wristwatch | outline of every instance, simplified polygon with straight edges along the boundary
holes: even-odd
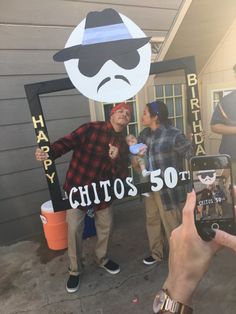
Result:
[[[188,306],[181,303],[177,301],[171,299],[171,298],[168,294],[167,290],[161,289],[157,294],[154,300],[153,307],[154,314],[155,313],[159,313],[159,314],[167,312],[178,314],[191,314],[193,311],[193,309]]]

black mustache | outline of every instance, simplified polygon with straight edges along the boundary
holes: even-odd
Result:
[[[97,93],[101,87],[109,81],[112,79],[110,77],[106,77],[108,78],[103,79],[100,83],[97,88]],[[120,79],[124,81],[130,85],[131,85],[129,81],[125,76],[121,75],[115,75],[115,77],[114,75],[115,79]]]
[[[108,78],[103,79],[98,86],[97,91],[98,92],[101,87],[106,83],[112,79],[110,77],[106,77]]]
[[[115,79],[119,79],[123,80],[129,84],[130,85],[131,85],[129,81],[125,76],[121,75],[115,75]]]

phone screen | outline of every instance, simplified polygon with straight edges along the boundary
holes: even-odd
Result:
[[[192,178],[197,200],[196,202],[195,215],[195,221],[198,226],[204,226],[212,228],[225,230],[229,232],[232,227],[234,219],[234,213],[232,187],[232,181],[231,166],[230,159],[226,156],[220,155],[218,156],[211,156],[195,157],[191,162],[192,174]]]
[[[229,169],[211,169],[207,170],[193,171],[194,184],[194,188],[196,192],[197,197],[196,220],[205,219],[233,218],[232,205],[232,197],[231,193],[232,183],[230,177],[230,173]]]

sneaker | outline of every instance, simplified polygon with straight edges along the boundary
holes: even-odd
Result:
[[[152,172],[145,169],[143,169],[142,172],[142,176],[145,177],[150,176],[151,173]]]
[[[80,275],[70,275],[68,280],[67,282],[66,289],[68,293],[73,293],[77,291],[78,291],[80,282]]]
[[[118,274],[120,272],[120,268],[118,264],[110,260],[108,260],[108,262],[104,265],[101,266],[101,268],[104,268],[108,273],[113,274]]]
[[[158,262],[159,261],[155,259],[151,256],[146,257],[148,258],[143,259],[143,263],[146,265],[152,265]]]

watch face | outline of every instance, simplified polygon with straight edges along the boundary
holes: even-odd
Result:
[[[159,313],[159,311],[160,311],[165,300],[165,292],[161,290],[162,291],[159,291],[154,300],[153,305],[153,309],[154,313]]]

